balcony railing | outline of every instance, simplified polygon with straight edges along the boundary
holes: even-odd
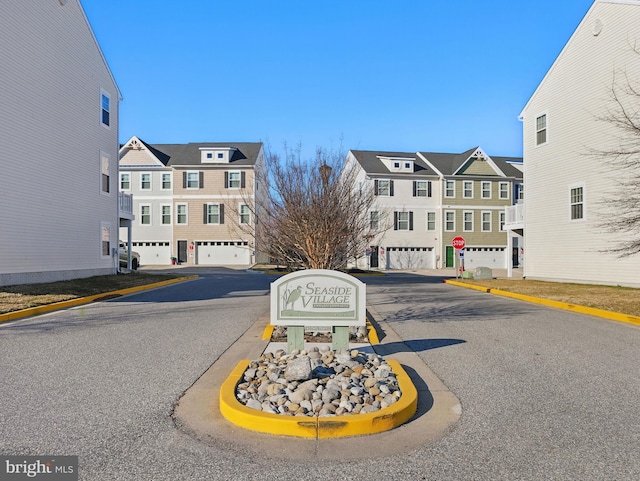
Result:
[[[120,214],[133,214],[133,199],[131,194],[128,194],[121,192],[118,193],[119,206],[119,210]]]
[[[505,207],[505,229],[520,229],[524,228],[524,204],[515,204],[517,205],[509,206]]]

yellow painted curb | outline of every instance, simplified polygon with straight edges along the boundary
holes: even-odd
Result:
[[[275,326],[269,323],[270,324],[267,324],[263,332],[261,340],[270,340],[272,336]]]
[[[331,438],[373,434],[393,429],[408,421],[417,411],[417,390],[398,361],[392,360],[387,361],[396,375],[402,395],[398,401],[391,406],[373,413],[326,417],[286,416],[258,411],[247,407],[238,401],[235,396],[236,385],[241,381],[250,361],[244,360],[239,362],[222,385],[220,391],[220,410],[222,415],[233,424],[246,429],[268,434],[290,436],[304,438]]]
[[[445,280],[446,283],[458,286],[477,290],[505,297],[516,299],[548,306],[594,316],[607,319],[636,325],[640,325],[640,317],[594,308],[541,298],[495,289],[472,285],[460,282]]]
[[[46,313],[69,308],[97,301],[110,299],[124,295],[145,290],[161,287],[179,282],[199,278],[195,274],[194,276],[182,277],[145,285],[114,291],[59,302],[11,312],[0,314],[0,323],[34,316]]]

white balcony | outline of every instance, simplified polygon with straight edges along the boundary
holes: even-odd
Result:
[[[504,230],[524,230],[524,203],[514,205],[505,207],[505,219]]]
[[[134,219],[133,212],[133,200],[132,195],[121,192],[118,193],[119,209],[119,217],[122,218],[132,220]]]

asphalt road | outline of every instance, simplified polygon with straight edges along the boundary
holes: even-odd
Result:
[[[406,273],[366,279],[368,303],[462,401],[462,418],[444,438],[401,455],[346,462],[276,460],[246,455],[232,446],[202,443],[176,428],[171,417],[173,406],[184,391],[268,309],[271,277],[215,268],[195,281],[0,326],[0,454],[79,455],[81,480],[212,480],[331,479],[422,480],[640,480],[640,418],[637,411],[640,394],[640,328],[562,311],[442,284],[439,279]]]

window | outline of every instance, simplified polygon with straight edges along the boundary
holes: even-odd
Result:
[[[370,214],[370,230],[375,231],[379,230],[379,212],[377,211],[371,211]]]
[[[427,227],[427,231],[435,231],[436,229],[436,213],[434,212],[427,212],[427,224],[426,222]]]
[[[130,174],[128,173],[121,173],[120,176],[120,190],[125,191],[129,191],[130,189]]]
[[[205,212],[205,224],[220,224],[220,204],[206,204],[205,207],[206,211]]]
[[[374,194],[378,196],[394,196],[394,184],[392,180],[380,179],[374,181]]]
[[[524,199],[524,184],[519,183],[521,184],[516,184],[515,189],[516,187],[516,199],[517,203],[521,203]]]
[[[463,181],[463,198],[473,198],[473,181]]]
[[[221,153],[217,153],[217,157],[218,159],[222,159],[224,158],[224,154],[220,152]]]
[[[172,187],[172,177],[171,173],[162,173],[161,182],[162,180],[162,189],[165,190],[170,190]]]
[[[140,186],[141,190],[150,190],[151,188],[151,174],[149,173],[141,173],[141,178],[140,176],[141,181]]]
[[[394,230],[413,230],[413,212],[394,212]]]
[[[500,230],[500,231],[504,231],[505,230],[504,228],[506,217],[506,213],[503,211],[501,211],[499,216]]]
[[[571,220],[578,220],[584,218],[584,188],[581,186],[577,187],[570,188]]]
[[[162,205],[161,208],[161,223],[164,225],[171,225],[171,205]]]
[[[151,225],[151,206],[149,205],[140,205],[140,224],[143,225]]]
[[[413,197],[431,197],[432,193],[431,186],[431,181],[414,181],[413,186]]]
[[[229,172],[228,181],[228,188],[240,188],[241,186],[241,173],[239,172]]]
[[[455,211],[445,211],[445,231],[446,231],[450,232],[455,231]]]
[[[492,213],[489,211],[485,211],[481,213],[482,220],[482,224],[481,228],[482,232],[491,232],[492,230],[491,226],[492,220]]]
[[[250,211],[249,206],[245,204],[241,204],[240,207],[240,218],[239,220],[240,224],[250,224],[251,220],[251,215]]]
[[[400,162],[394,162],[394,168],[399,169],[400,167]]]
[[[492,183],[489,181],[483,181],[481,184],[482,194],[482,198],[485,199],[491,199],[492,195]]]
[[[101,172],[101,193],[106,193],[107,195],[110,191],[110,156],[104,152],[100,152]]]
[[[105,92],[101,90],[101,124],[106,127],[110,127],[110,95]]]
[[[206,153],[206,157],[207,159],[211,159],[213,158],[213,154],[211,152],[207,152],[209,153]]]
[[[101,257],[110,257],[111,253],[110,238],[110,224],[103,222],[100,224],[101,246]]]
[[[546,114],[536,117],[536,145],[540,145],[546,143],[547,139],[547,127]]]
[[[411,163],[407,162],[405,164],[405,169],[410,169],[411,167]]]
[[[453,180],[446,180],[445,183],[445,197],[450,198],[454,198],[455,196],[455,181]]]
[[[186,225],[187,223],[187,204],[177,204],[176,207],[176,213],[177,219],[176,223],[180,225]]]
[[[499,198],[502,199],[508,199],[509,197],[509,183],[507,182],[500,182],[499,185]]]
[[[466,232],[472,232],[473,230],[473,211],[464,211],[463,214],[463,230]]]
[[[186,188],[189,189],[198,189],[199,187],[199,172],[195,172],[191,171],[193,172],[186,172]]]

